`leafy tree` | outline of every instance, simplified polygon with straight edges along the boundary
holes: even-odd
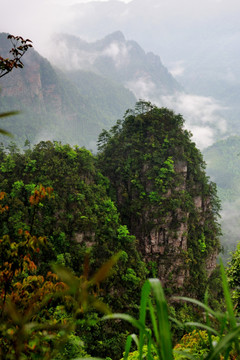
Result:
[[[9,35],[7,37],[11,42],[12,47],[10,51],[9,51],[11,58],[4,58],[0,56],[0,78],[6,75],[10,72],[15,68],[23,68],[23,64],[21,60],[24,55],[27,51],[28,49],[32,47],[32,41],[29,39],[24,40],[21,36],[17,36]]]
[[[10,40],[13,47],[10,51],[11,58],[4,58],[0,55],[0,78],[6,75],[10,72],[15,68],[23,68],[23,64],[21,60],[24,55],[29,48],[32,47],[32,41],[28,39],[24,40],[21,36],[17,36],[9,35],[6,37]],[[2,118],[18,114],[20,112],[16,111],[9,111],[11,112],[0,113],[0,118]],[[5,130],[4,129],[0,129],[0,134],[11,136],[11,134]]]
[[[89,279],[102,264],[108,261],[116,252],[121,251],[121,256],[110,277],[101,285],[96,285],[94,291],[107,304],[115,311],[128,311],[135,313],[136,305],[142,282],[148,273],[138,251],[135,237],[131,235],[127,227],[121,224],[119,214],[115,205],[107,194],[108,180],[96,169],[95,159],[88,150],[58,143],[46,142],[41,142],[32,149],[28,148],[23,154],[13,145],[0,151],[1,164],[0,169],[0,186],[5,194],[1,201],[2,209],[8,206],[0,218],[0,237],[8,236],[12,239],[21,239],[19,229],[23,230],[22,237],[25,233],[34,234],[36,239],[46,239],[48,247],[43,246],[39,247],[39,253],[33,253],[32,260],[38,265],[36,274],[45,278],[50,270],[50,263],[54,262],[66,266],[72,270],[76,276],[81,276],[84,271],[83,267],[85,255],[89,254],[88,274]],[[85,343],[87,352],[93,355],[105,356],[110,353],[116,358],[120,356],[123,349],[123,344],[127,335],[128,327],[99,323],[100,313],[91,310],[87,319],[78,319],[76,333]],[[101,334],[103,334],[102,343],[98,343]],[[114,331],[115,337],[111,338]]]

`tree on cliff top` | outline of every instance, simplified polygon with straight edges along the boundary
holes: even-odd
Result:
[[[184,121],[181,115],[177,115],[165,108],[158,108],[149,102],[139,101],[134,110],[128,110],[123,120],[119,120],[115,126],[108,132],[104,130],[100,135],[98,144],[99,148],[98,162],[101,170],[110,179],[111,187],[111,196],[117,204],[123,222],[139,240],[139,248],[148,263],[155,269],[152,275],[157,276],[170,288],[184,288],[183,293],[190,290],[200,298],[205,290],[208,276],[213,269],[213,265],[220,248],[219,241],[220,229],[217,221],[220,204],[217,197],[215,184],[210,182],[205,173],[205,164],[200,152],[191,140],[191,134],[183,128]]]

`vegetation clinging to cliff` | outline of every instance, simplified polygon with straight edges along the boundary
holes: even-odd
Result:
[[[156,260],[159,269],[164,258],[165,269],[172,265],[174,254],[182,257],[180,266],[164,277],[162,273],[157,275],[170,282],[174,271],[184,271],[185,280],[189,280],[187,288],[199,296],[203,295],[207,279],[206,265],[210,258],[218,253],[220,248],[218,237],[221,232],[217,220],[220,205],[216,193],[215,185],[209,181],[204,171],[205,165],[200,152],[191,140],[191,134],[183,128],[184,121],[181,115],[177,115],[165,108],[158,108],[149,102],[139,101],[134,110],[127,111],[123,120],[118,122],[109,132],[103,131],[99,138],[99,148],[98,163],[102,172],[110,179],[111,189],[110,193],[117,205],[123,222],[139,240],[139,247],[146,258],[152,251],[152,260]],[[158,234],[159,239],[158,255],[148,248],[152,240],[154,231]],[[159,246],[163,247],[162,254],[159,255]],[[194,279],[195,289],[190,289]],[[190,277],[186,276],[190,271]]]

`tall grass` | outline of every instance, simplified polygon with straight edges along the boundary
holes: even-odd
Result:
[[[143,347],[147,348],[147,354],[146,356],[148,360],[153,360],[153,353],[157,354],[158,360],[172,360],[175,358],[188,359],[198,359],[203,358],[195,355],[188,352],[174,350],[167,304],[161,284],[158,279],[148,279],[143,286],[141,294],[139,318],[138,319],[126,314],[112,314],[104,317],[104,319],[121,319],[129,322],[138,330],[138,334],[132,334],[128,336],[125,347],[124,360],[128,359],[133,340],[137,346],[139,356],[139,360],[143,360]],[[179,301],[186,301],[202,309],[204,317],[204,322],[187,322],[182,325],[191,326],[195,329],[202,329],[208,332],[209,349],[203,359],[210,360],[221,359],[240,359],[240,348],[239,344],[240,332],[240,325],[235,314],[227,279],[222,262],[220,263],[221,271],[221,276],[225,302],[225,312],[213,311],[208,305],[206,294],[204,303],[197,300],[185,297],[181,297],[175,298]],[[150,320],[150,326],[145,322]]]

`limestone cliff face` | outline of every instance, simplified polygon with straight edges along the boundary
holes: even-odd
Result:
[[[109,178],[116,195],[116,199],[123,222],[127,224],[131,232],[137,238],[139,249],[150,270],[151,276],[158,276],[165,286],[183,294],[199,295],[205,288],[207,279],[216,265],[216,257],[219,251],[219,227],[217,221],[217,214],[218,204],[214,184],[208,182],[204,169],[204,164],[201,154],[192,142],[187,131],[182,129],[183,121],[182,117],[166,109],[159,109],[146,102],[141,102],[137,104],[135,112],[130,113],[122,122],[109,133],[110,137],[102,138],[100,158],[102,169]]]
[[[2,91],[1,95],[3,98],[14,99],[15,102],[19,101],[19,104],[24,108],[30,108],[39,113],[43,113],[50,109],[59,115],[63,113],[63,99],[62,99],[57,78],[51,66],[46,59],[44,59],[31,48],[25,56],[24,61],[25,67],[22,69],[15,69],[6,76],[1,79],[1,85]]]
[[[143,236],[139,234],[139,241],[141,245],[141,250],[147,263],[154,261],[158,264],[158,277],[161,279],[162,283],[166,283],[168,278],[171,274],[175,274],[174,279],[177,286],[183,286],[185,280],[189,275],[189,271],[185,264],[185,260],[182,254],[188,250],[187,238],[188,230],[188,225],[187,221],[189,217],[189,212],[185,212],[180,208],[176,209],[174,214],[170,214],[164,218],[164,223],[161,224],[161,219],[156,218],[155,220],[156,226],[150,231],[148,236]],[[176,173],[182,176],[182,182],[175,191],[186,191],[187,167],[187,162],[183,161],[178,161],[174,167]],[[171,227],[174,215],[176,220],[177,220],[178,226],[172,234]],[[172,193],[170,189],[165,196],[170,200]],[[182,221],[185,217],[186,221]],[[168,261],[171,257],[171,262]]]
[[[142,233],[140,229],[135,225],[133,230],[137,236],[139,241],[139,247],[142,253],[146,263],[156,262],[158,271],[158,276],[167,287],[170,278],[172,283],[178,288],[182,288],[186,282],[190,280],[190,271],[191,262],[189,262],[188,251],[191,246],[191,236],[189,233],[189,229],[191,222],[191,211],[186,211],[183,206],[176,209],[163,218],[155,218],[153,227],[147,234]],[[165,195],[169,202],[173,196],[180,192],[184,192],[188,191],[188,182],[187,184],[188,168],[187,161],[179,161],[174,164],[174,168],[176,175],[180,175],[181,183],[174,189],[168,191]],[[202,227],[207,219],[207,215],[211,210],[211,205],[209,199],[201,195],[193,196],[192,203],[194,210],[198,217],[199,223]],[[209,277],[216,266],[216,259],[218,255],[218,248],[208,254],[204,259],[205,268]]]

